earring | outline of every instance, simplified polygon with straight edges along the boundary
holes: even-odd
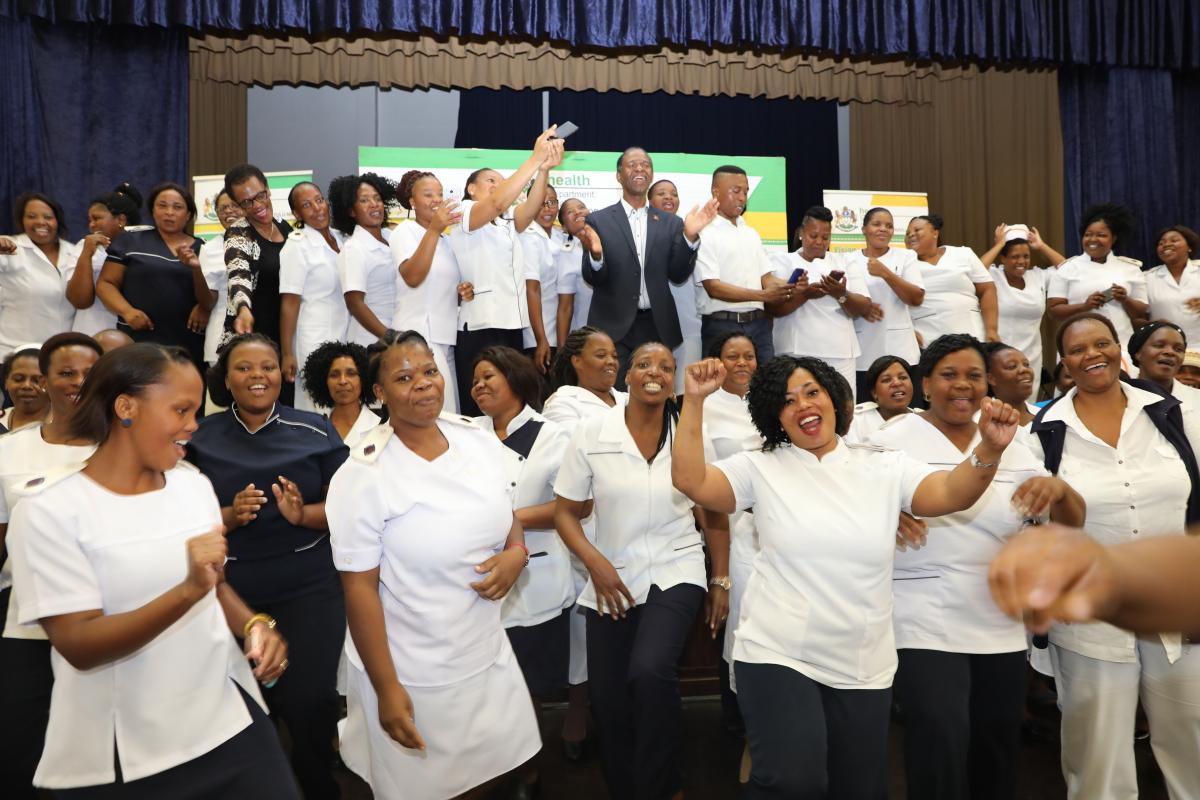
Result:
[[[120,421],[121,426],[125,428],[130,428],[133,424],[131,418],[122,418]]]
[[[928,404],[931,400],[931,396],[927,393],[923,393],[924,401]]]

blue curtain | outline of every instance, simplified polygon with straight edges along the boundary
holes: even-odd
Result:
[[[1094,203],[1114,201],[1128,205],[1137,215],[1138,227],[1132,242],[1118,243],[1118,252],[1142,260],[1148,267],[1156,263],[1154,234],[1163,226],[1179,223],[1196,226],[1197,157],[1195,153],[1196,105],[1177,118],[1175,76],[1166,70],[1066,68],[1059,72],[1060,108],[1063,132],[1068,251],[1074,253],[1081,249],[1076,235],[1083,209]],[[1194,77],[1189,83],[1191,98],[1200,101]]]
[[[580,129],[567,142],[572,149],[619,151],[631,145],[644,146],[650,153],[681,152],[726,155],[785,157],[789,231],[795,230],[805,209],[821,202],[822,190],[839,186],[836,103],[829,101],[751,98],[585,91],[550,91],[550,122],[573,121]],[[541,91],[469,90],[460,94],[459,129],[455,146],[529,148],[541,125]]]
[[[312,35],[331,34],[454,32],[464,36],[547,39],[584,47],[718,46],[745,49],[811,49],[842,55],[904,55],[918,59],[969,60],[998,63],[1039,62],[1176,68],[1200,66],[1200,10],[1194,0],[803,0],[403,0],[135,0],[0,0],[0,10],[6,8],[53,21],[185,27],[194,30],[293,32]]]
[[[145,193],[154,184],[168,179],[187,185],[188,57],[186,34],[181,30],[51,24],[40,21],[15,21],[0,17],[0,97],[5,117],[4,167],[0,169],[0,209],[3,231],[9,231],[13,196],[31,188],[48,193],[64,206],[73,239],[85,231],[87,199],[128,180]]]
[[[1178,179],[1181,190],[1180,220],[1195,230],[1200,230],[1200,72],[1174,74],[1175,91],[1174,106],[1176,143],[1179,160],[1178,165]]]

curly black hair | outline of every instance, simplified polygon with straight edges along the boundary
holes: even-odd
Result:
[[[367,385],[372,387],[379,382],[379,374],[383,359],[388,350],[410,344],[418,344],[431,352],[431,348],[424,336],[413,330],[397,331],[389,329],[385,334],[367,348],[368,356]]]
[[[943,335],[932,341],[922,353],[917,368],[918,374],[923,378],[927,377],[933,373],[939,362],[951,354],[965,350],[973,350],[979,355],[986,370],[989,359],[983,343],[970,334],[960,333],[952,333]]]
[[[358,190],[363,183],[376,189],[387,210],[398,203],[395,183],[389,179],[372,172],[368,172],[360,175],[349,175],[337,177],[330,183],[326,198],[331,208],[332,227],[347,235],[351,235],[356,227],[356,223],[350,214],[355,204]]]
[[[425,178],[431,178],[438,180],[436,176],[433,172],[417,170],[413,169],[404,173],[397,186],[397,200],[404,209],[412,211],[412,197],[415,186],[419,181]]]
[[[778,355],[758,369],[751,380],[748,395],[748,405],[753,423],[764,440],[764,451],[771,451],[782,445],[791,445],[790,440],[779,419],[785,404],[788,380],[797,369],[806,369],[831,399],[835,414],[835,433],[843,436],[848,432],[850,421],[850,409],[853,403],[848,384],[836,370],[819,358]]]
[[[327,382],[329,373],[335,360],[342,357],[347,357],[352,359],[359,373],[361,389],[360,402],[365,404],[371,401],[371,384],[366,380],[369,369],[369,360],[367,348],[357,343],[341,341],[328,341],[323,343],[310,353],[303,366],[301,376],[306,390],[315,405],[320,408],[332,408],[335,404],[329,391]]]
[[[504,346],[489,346],[481,351],[474,360],[472,366],[473,370],[483,361],[490,363],[504,377],[513,393],[521,402],[539,412],[542,410],[542,394],[543,388],[542,379],[530,358],[510,347]]]
[[[218,350],[218,360],[210,366],[205,375],[205,379],[210,396],[215,404],[222,407],[230,407],[233,402],[233,396],[226,383],[229,362],[232,352],[242,344],[253,343],[265,344],[275,352],[276,358],[281,360],[281,352],[278,344],[271,338],[260,332],[251,332],[234,336]]]
[[[597,334],[608,336],[606,332],[598,328],[586,325],[570,332],[565,340],[559,347],[550,368],[549,377],[552,391],[566,385],[573,386],[578,385],[578,376],[571,361],[573,357],[581,354],[589,338]]]
[[[734,329],[719,334],[711,343],[704,357],[711,358],[720,358],[722,350],[726,343],[732,339],[741,337],[747,339],[751,343],[757,358],[757,346],[754,342],[752,337],[744,331]]]
[[[1100,221],[1104,222],[1114,236],[1113,252],[1122,253],[1124,245],[1133,244],[1130,240],[1135,228],[1135,216],[1132,210],[1125,205],[1114,203],[1104,203],[1090,206],[1083,213],[1079,227],[1079,235],[1082,237],[1089,226],[1095,222]]]

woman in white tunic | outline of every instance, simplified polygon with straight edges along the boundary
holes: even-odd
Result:
[[[893,217],[888,209],[877,207],[867,211],[861,227],[866,240],[864,249],[846,254],[842,263],[846,272],[855,271],[865,279],[872,302],[880,307],[883,316],[869,315],[855,319],[855,328],[859,341],[860,351],[857,361],[858,383],[855,393],[857,397],[869,396],[869,387],[865,383],[865,372],[875,360],[884,355],[899,356],[909,363],[915,363],[919,357],[919,349],[909,307],[922,305],[925,293],[916,254],[908,250],[891,246],[894,229]]]
[[[872,400],[857,404],[845,439],[851,443],[866,443],[872,434],[889,420],[898,415],[910,413],[914,390],[913,369],[904,359],[897,356],[883,356],[872,363],[865,376],[865,383]]]
[[[743,798],[878,798],[887,793],[887,741],[892,679],[897,664],[892,621],[892,573],[897,519],[902,509],[920,516],[939,516],[968,509],[984,494],[1016,429],[1016,412],[1002,403],[984,400],[980,441],[967,458],[941,472],[902,453],[842,442],[850,400],[839,374],[819,359],[778,356],[757,371],[749,393],[751,417],[766,443],[761,450],[740,453],[706,466],[702,433],[703,399],[724,383],[724,365],[711,360],[689,367],[684,407],[674,444],[673,481],[677,488],[703,507],[727,514],[753,507],[761,546],[744,600],[733,653],[740,701],[753,767]]]
[[[413,213],[413,217],[400,223],[391,233],[390,244],[394,262],[399,264],[396,311],[390,326],[396,330],[415,330],[426,338],[447,384],[446,409],[457,414],[459,401],[455,362],[456,324],[460,297],[469,297],[470,284],[464,283],[446,232],[448,228],[461,222],[457,202],[444,200],[442,184],[433,173],[413,170],[402,176],[397,192],[400,205]]]
[[[593,290],[583,279],[581,270],[583,249],[577,236],[585,225],[589,210],[581,199],[569,198],[561,203],[558,217],[560,225],[567,235],[567,239],[562,245],[557,258],[559,270],[557,281],[557,290],[559,294],[559,305],[556,317],[558,339],[560,343],[565,341],[569,332],[586,326]]]
[[[701,317],[696,298],[697,290],[695,282],[690,277],[679,284],[669,281],[669,286],[676,309],[683,340],[674,352],[677,363],[687,365],[699,360],[702,356],[701,337]],[[671,215],[677,215],[680,203],[677,187],[672,181],[661,179],[652,184],[647,193],[649,205]],[[676,395],[683,394],[683,370],[678,370],[676,377]]]
[[[48,196],[33,191],[19,195],[14,204],[14,217],[21,234],[10,237],[0,236],[0,358],[20,345],[32,341],[43,341],[55,334],[72,329],[76,309],[65,295],[68,278],[76,260],[75,248],[66,240],[67,226],[61,206]]]
[[[970,248],[940,244],[943,221],[938,214],[928,214],[911,219],[906,232],[906,244],[917,256],[925,291],[923,302],[911,312],[916,330],[926,347],[939,336],[950,333],[967,333],[980,340],[995,341],[999,338],[996,288],[990,275],[982,262]]]
[[[509,482],[514,514],[525,530],[525,541],[530,553],[530,563],[503,601],[501,611],[503,623],[531,695],[541,728],[541,701],[549,699],[568,686],[570,618],[576,599],[569,553],[554,528],[554,482],[571,436],[563,428],[545,419],[536,408],[541,405],[542,380],[527,356],[508,347],[491,347],[481,352],[476,359],[472,396],[485,415],[474,419],[477,425],[503,442],[503,465]],[[539,775],[532,763],[522,770],[521,781],[529,798],[535,795]]]
[[[1178,400],[1119,380],[1121,346],[1112,322],[1106,316],[1088,312],[1066,322],[1057,334],[1057,348],[1065,368],[1075,379],[1075,387],[1046,407],[1032,428],[1031,446],[1050,471],[1068,481],[1087,503],[1087,533],[1104,545],[1179,534],[1200,519],[1195,455],[1188,441],[1199,441],[1196,415],[1174,413]],[[1133,731],[1139,698],[1148,718],[1152,748],[1172,798],[1200,797],[1200,772],[1196,769],[1195,754],[1200,751],[1200,649],[1183,642],[1179,634],[1139,637],[1104,623],[1054,625],[1048,634],[1062,717],[1062,764],[1069,799],[1108,800],[1138,796]]]
[[[288,196],[289,205],[299,224],[288,236],[280,253],[280,341],[283,377],[288,382],[300,381],[295,392],[295,408],[302,410],[316,410],[298,372],[315,349],[323,342],[345,340],[349,318],[338,271],[338,255],[345,240],[341,233],[331,227],[329,207],[319,188],[311,182],[302,182],[293,187]]]
[[[1002,223],[995,229],[995,244],[980,258],[984,264],[988,264],[996,288],[999,317],[998,331],[1000,340],[1017,348],[1028,358],[1033,374],[1032,398],[1036,399],[1042,380],[1043,349],[1041,333],[1041,322],[1045,313],[1050,270],[1033,268],[1031,260],[1032,251],[1037,249],[1054,269],[1067,260],[1043,241],[1037,229],[1023,225],[1012,226]]]
[[[302,375],[311,402],[318,409],[327,410],[330,420],[345,444],[351,449],[369,432],[380,424],[380,417],[367,405],[373,397],[367,381],[369,359],[367,349],[355,343],[340,341],[330,341],[322,344],[311,353],[303,366]]]
[[[276,681],[287,667],[286,645],[268,616],[254,614],[223,580],[226,547],[219,506],[207,479],[179,460],[195,426],[204,388],[188,351],[143,342],[115,350],[96,363],[69,424],[70,437],[99,445],[86,464],[52,471],[27,481],[9,532],[22,623],[42,622],[53,646],[55,681],[45,748],[34,783],[64,798],[299,798],[254,680]],[[234,636],[245,638],[244,655]]]
[[[107,246],[129,227],[140,229],[140,217],[141,195],[131,184],[123,183],[112,192],[93,198],[88,207],[89,234],[75,245],[77,259],[69,277],[66,289],[67,298],[76,308],[73,330],[92,336],[103,330],[117,328],[117,316],[96,299],[95,286],[107,256]]]
[[[1150,320],[1165,319],[1181,327],[1190,341],[1200,341],[1200,265],[1196,261],[1200,256],[1200,235],[1184,225],[1173,225],[1159,232],[1156,250],[1160,263],[1145,274]]]
[[[336,567],[342,572],[353,649],[349,650],[348,713],[340,753],[348,766],[367,780],[377,797],[423,800],[482,796],[484,785],[529,760],[541,746],[529,693],[501,623],[501,602],[528,561],[522,528],[513,515],[499,442],[464,418],[441,414],[444,384],[430,349],[418,333],[389,333],[372,354],[371,381],[377,399],[388,406],[390,420],[360,441],[331,483],[326,503]]]
[[[567,234],[553,225],[559,210],[558,196],[553,186],[547,185],[541,208],[530,225],[521,234],[521,246],[525,261],[525,285],[530,324],[523,332],[523,343],[525,351],[530,353],[537,368],[543,373],[547,372],[558,344],[557,329],[558,297],[558,256]]]
[[[1084,501],[1061,479],[1049,476],[1042,464],[1019,439],[1005,449],[992,484],[969,509],[929,520],[927,546],[899,551],[894,559],[893,626],[898,657],[894,694],[904,716],[906,777],[909,797],[972,800],[1015,800],[1026,680],[1026,636],[1020,621],[1007,618],[989,599],[987,567],[1006,539],[1024,526],[1049,518],[1072,527],[1084,524]],[[944,468],[957,463],[982,440],[975,418],[988,391],[985,347],[971,335],[945,334],[927,344],[919,369],[929,410],[900,417],[873,434],[870,443],[902,452],[930,466]]]
[[[1146,278],[1140,269],[1141,263],[1116,255],[1115,247],[1126,244],[1131,238],[1134,221],[1132,212],[1124,206],[1105,204],[1089,207],[1084,213],[1080,226],[1083,253],[1066,260],[1051,277],[1048,292],[1047,308],[1055,319],[1061,321],[1081,312],[1096,311],[1111,320],[1118,334],[1120,348],[1125,348],[1135,328],[1148,317]]]
[[[388,328],[396,309],[397,281],[396,266],[389,245],[390,232],[387,226],[388,207],[395,201],[395,186],[391,181],[373,173],[336,177],[330,184],[328,194],[332,217],[332,225],[346,237],[337,258],[338,273],[346,306],[350,316],[347,339],[367,347],[378,340]]]
[[[1029,360],[1022,351],[1003,342],[990,342],[983,347],[986,357],[986,377],[992,396],[1016,408],[1020,417],[1020,425],[1024,430],[1032,421],[1041,408],[1031,402],[1034,379],[1032,367]]]

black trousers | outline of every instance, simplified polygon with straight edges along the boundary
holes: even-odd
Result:
[[[742,333],[754,343],[756,350],[756,357],[759,362],[764,364],[774,356],[774,348],[772,332],[772,322],[770,318],[762,318],[745,324],[734,321],[717,319],[708,314],[701,318],[702,352],[706,357],[713,342],[722,335],[734,331]],[[677,365],[678,370],[687,365]]]
[[[252,720],[250,726],[212,750],[192,760],[147,777],[126,783],[119,778],[115,783],[52,792],[60,800],[207,800],[214,797],[223,800],[301,800],[272,725],[260,706],[238,687]]]
[[[591,709],[597,724],[604,775],[612,800],[667,800],[679,790],[681,781],[678,763],[681,733],[681,707],[677,667],[688,633],[705,594],[698,585],[678,585],[664,591],[653,585],[645,603],[631,609],[619,620],[587,610],[587,658]]]
[[[757,664],[738,661],[735,665],[736,686],[752,762],[750,779],[742,794],[742,800],[822,800],[876,800],[887,797],[887,750],[891,689],[833,689],[815,681],[790,668],[772,664]]]
[[[480,416],[481,412],[471,396],[475,358],[484,349],[491,346],[508,346],[519,352],[524,350],[522,331],[518,329],[504,329],[489,328],[470,331],[461,329],[457,332],[455,348],[455,370],[459,395],[459,413],[466,416]]]
[[[336,759],[335,744],[339,714],[339,700],[336,686],[337,668],[346,633],[346,618],[344,600],[339,579],[334,574],[319,590],[282,602],[257,604],[254,610],[269,614],[277,620],[279,632],[287,639],[289,647],[289,667],[273,688],[262,691],[272,714],[286,724],[291,741],[292,767],[306,800],[321,800],[340,797],[340,789],[331,772]]]
[[[925,800],[1011,800],[1016,797],[1022,713],[1025,694],[1026,651],[998,654],[979,655],[901,648],[894,690],[903,715],[908,796]]]
[[[42,753],[49,716],[53,676],[50,660],[51,647],[48,641],[0,638],[0,796],[8,800],[20,800],[37,797],[31,782]],[[5,620],[12,589],[0,591],[0,628]]]
[[[615,342],[619,363],[616,389],[624,391],[626,387],[625,379],[627,374],[630,356],[638,347],[648,342],[662,342],[661,336],[656,326],[651,309],[637,311],[632,326],[622,339]]]

